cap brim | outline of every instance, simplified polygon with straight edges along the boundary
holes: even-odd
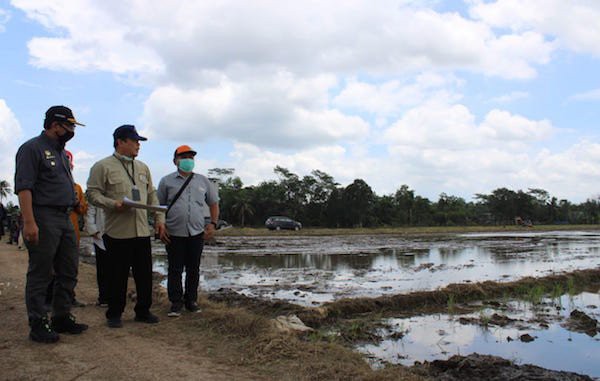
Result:
[[[72,118],[67,118],[67,122],[68,121],[73,124],[81,126],[85,126],[85,124],[83,124],[77,121],[76,119]]]
[[[187,150],[189,151],[185,151],[176,153],[176,156],[180,156],[181,155],[190,153],[194,155],[194,156],[197,155],[197,152],[192,150]]]
[[[138,135],[137,136],[136,140],[141,141],[146,141],[149,140],[145,137]]]

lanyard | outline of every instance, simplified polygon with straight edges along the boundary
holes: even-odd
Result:
[[[129,172],[123,161],[119,159],[116,155],[113,154],[114,157],[120,162],[124,169],[126,173],[132,182],[134,186],[136,186],[135,179],[135,166],[132,160],[132,176]]]

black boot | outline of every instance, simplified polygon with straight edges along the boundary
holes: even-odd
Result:
[[[51,325],[53,329],[57,332],[62,333],[76,334],[80,334],[89,328],[87,324],[76,323],[74,315],[69,314],[62,316],[57,316],[53,317]]]
[[[51,328],[47,318],[43,317],[44,318],[35,319],[29,322],[31,328],[29,337],[33,341],[43,343],[54,343],[59,340],[59,336],[55,330]]]

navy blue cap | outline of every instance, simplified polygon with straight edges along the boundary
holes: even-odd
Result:
[[[131,125],[123,125],[114,130],[113,136],[114,139],[122,139],[120,140],[129,139],[141,141],[149,140],[147,138],[139,135],[136,130],[135,126]]]

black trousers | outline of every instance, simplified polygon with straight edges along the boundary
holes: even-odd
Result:
[[[46,316],[45,302],[47,290],[54,273],[55,279],[55,285],[52,298],[52,316],[64,316],[70,313],[71,305],[71,296],[77,283],[78,267],[78,253],[74,229],[68,213],[54,209],[34,206],[33,210],[36,223],[39,229],[39,241],[36,245],[25,241],[29,254],[29,259],[25,295],[28,314],[30,322]]]
[[[182,237],[170,236],[171,243],[166,246],[168,257],[168,281],[167,286],[169,299],[172,304],[181,308],[184,304],[188,305],[197,301],[199,280],[199,271],[201,256],[204,244],[203,234],[198,235],[189,237]],[[182,274],[185,268],[185,293],[182,286]]]
[[[151,246],[150,237],[141,237],[125,239],[116,239],[105,234],[103,238],[107,251],[108,258],[107,265],[109,269],[107,280],[108,280],[108,309],[105,316],[109,319],[116,318],[120,318],[124,310],[126,303],[126,296],[129,273],[131,269],[135,283],[137,295],[137,302],[134,308],[136,315],[142,317],[148,315],[152,302],[152,269]]]
[[[108,264],[108,258],[107,251],[100,248],[98,245],[94,244],[94,247],[96,259],[96,274],[98,289],[98,303],[105,304],[103,303],[108,303],[108,275],[109,271]]]

